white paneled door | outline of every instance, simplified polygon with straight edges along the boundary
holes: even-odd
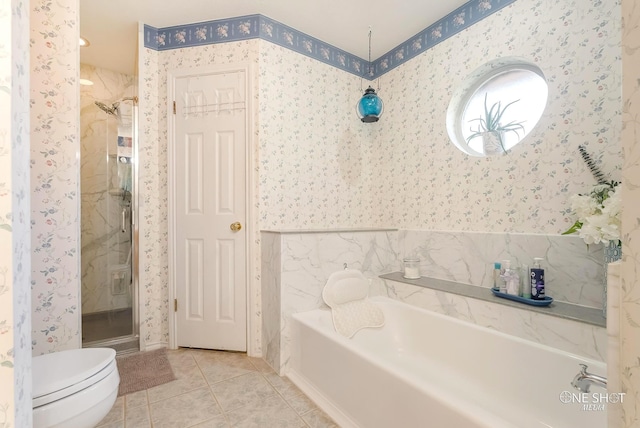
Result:
[[[173,127],[172,164],[173,190],[172,258],[175,296],[176,330],[177,346],[242,351],[246,351],[247,334],[246,291],[247,276],[246,269],[246,137],[246,70],[193,73],[182,75],[173,79]]]

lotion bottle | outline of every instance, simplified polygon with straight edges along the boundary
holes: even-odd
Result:
[[[501,265],[499,262],[495,262],[494,264],[493,279],[493,288],[498,289],[500,288],[500,284],[501,280],[500,276],[501,274]]]
[[[530,273],[531,281],[531,298],[535,300],[545,300],[545,292],[544,269],[541,268],[541,262],[545,259],[541,258],[534,258],[534,264],[532,268]]]

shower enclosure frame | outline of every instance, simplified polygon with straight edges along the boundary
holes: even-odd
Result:
[[[132,331],[130,335],[83,343],[82,348],[107,347],[115,349],[119,355],[138,351],[142,349],[142,345],[140,333],[140,316],[139,275],[139,223],[138,219],[139,205],[139,197],[138,193],[139,179],[139,161],[138,157],[139,153],[139,121],[138,96],[121,98],[120,102],[132,102],[132,157],[131,168],[132,186],[130,212],[131,220],[131,289]]]

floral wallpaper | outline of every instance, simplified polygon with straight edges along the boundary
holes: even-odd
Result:
[[[389,226],[391,218],[379,207],[378,198],[387,185],[378,179],[387,162],[381,149],[385,143],[371,138],[384,123],[362,124],[355,114],[355,105],[367,84],[359,78],[269,42],[260,41],[260,101],[259,105],[260,183],[260,227],[264,229],[315,229]]]
[[[380,95],[385,103],[385,111],[372,141],[380,141],[380,156],[390,160],[380,172],[379,182],[384,184],[379,200],[381,211],[389,214],[385,221],[402,229],[416,229],[557,234],[569,228],[575,220],[570,215],[569,195],[586,191],[596,183],[581,158],[577,148],[581,143],[612,179],[620,180],[622,152],[618,143],[621,130],[619,1],[585,2],[575,0],[562,2],[540,1],[517,1],[384,75],[379,79]],[[486,158],[476,158],[465,155],[450,142],[445,125],[448,104],[453,92],[471,72],[487,61],[506,56],[518,56],[535,63],[544,71],[549,87],[549,97],[544,115],[528,137],[505,156]]]
[[[53,3],[49,0],[31,1],[31,203],[32,245],[32,335],[34,355],[79,347],[81,342],[80,333],[80,316],[79,211],[79,159],[78,32],[78,1]]]
[[[640,384],[638,380],[640,373],[640,341],[640,280],[638,266],[640,259],[640,148],[638,142],[640,134],[640,78],[640,8],[636,0],[622,0],[622,16],[624,24],[622,34],[622,71],[623,115],[622,145],[624,156],[622,193],[623,207],[622,216],[623,256],[621,269],[620,336],[620,379],[623,391],[627,394],[622,405],[623,414],[620,426],[625,428],[638,427],[640,419]]]
[[[166,148],[166,70],[246,60],[248,46],[257,51],[259,80],[256,93],[258,116],[256,134],[258,197],[255,207],[260,229],[315,229],[365,227],[548,234],[558,234],[570,226],[568,195],[582,191],[593,182],[576,149],[582,143],[614,178],[620,179],[621,150],[615,143],[620,138],[620,94],[619,4],[616,0],[586,6],[576,1],[562,3],[517,1],[388,72],[374,83],[386,105],[381,122],[364,125],[355,118],[353,106],[368,82],[262,39],[159,51],[144,49],[142,74],[149,106],[141,115],[147,124],[142,133],[147,140],[142,146],[144,216],[141,228],[144,279],[142,289],[145,296],[144,338],[151,343],[164,343],[167,339]],[[539,64],[550,83],[549,109],[525,142],[503,158],[478,159],[465,156],[450,143],[444,126],[447,105],[453,89],[472,71],[488,59],[517,54]],[[252,293],[258,302],[259,286]],[[512,27],[527,29],[513,33]],[[259,284],[259,270],[253,282]],[[258,305],[253,316],[260,317]]]
[[[0,4],[0,386],[0,427],[30,427],[32,422],[31,389],[31,322],[29,314],[30,308],[30,257],[29,144],[29,100],[28,96],[29,78],[27,71],[29,67],[29,17],[28,6],[21,0],[13,0]]]

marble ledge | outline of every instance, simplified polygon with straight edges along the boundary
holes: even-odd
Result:
[[[546,307],[531,306],[494,296],[489,288],[426,277],[422,277],[418,279],[406,279],[401,272],[394,272],[386,274],[380,275],[382,279],[394,281],[445,292],[504,305],[520,309],[571,320],[593,325],[600,327],[606,327],[606,319],[604,318],[600,309],[583,306],[562,302],[555,301]]]
[[[346,228],[344,229],[291,229],[269,230],[260,230],[261,233],[288,234],[302,234],[325,233],[343,233],[366,232],[396,232],[399,230],[396,228]]]

